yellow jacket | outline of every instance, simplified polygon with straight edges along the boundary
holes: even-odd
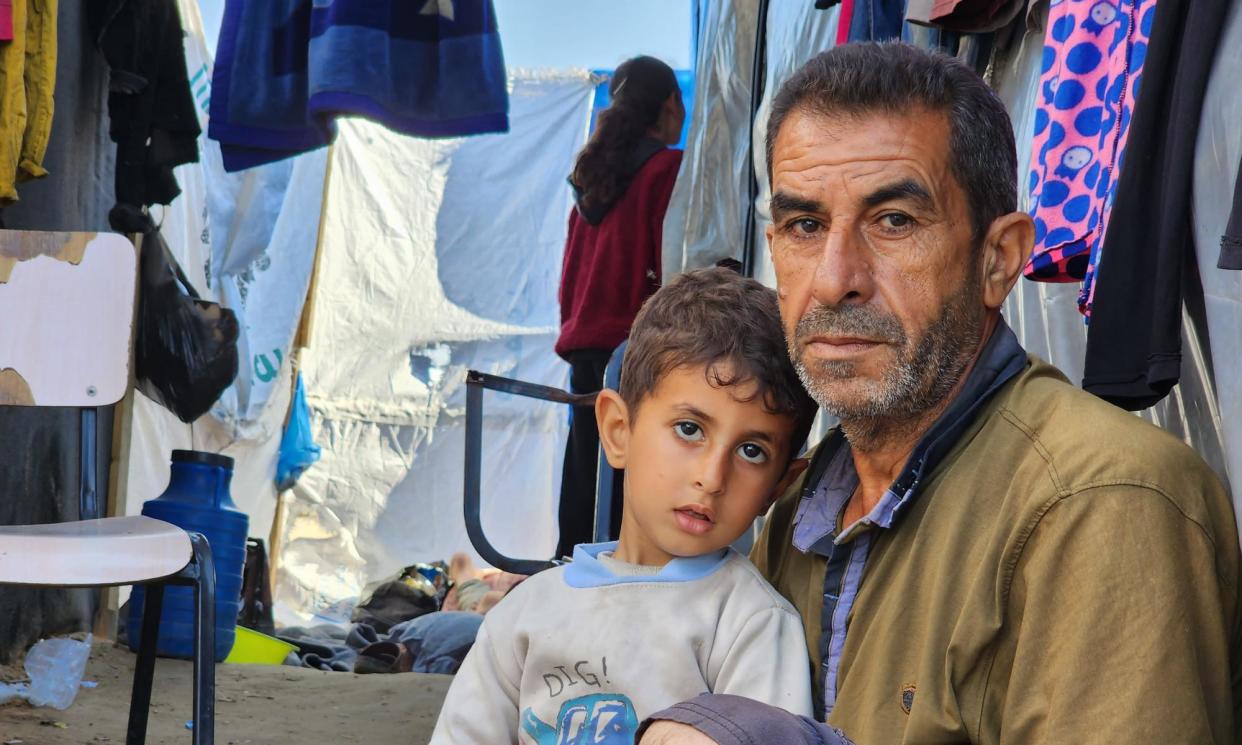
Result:
[[[53,94],[55,86],[57,46],[57,0],[12,0],[13,41],[0,42],[0,207],[18,200],[15,182],[47,175],[42,164],[49,138],[53,113]]]

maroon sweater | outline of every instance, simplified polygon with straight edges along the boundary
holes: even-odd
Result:
[[[570,214],[559,295],[561,311],[561,332],[554,351],[564,358],[568,352],[588,349],[611,350],[627,337],[632,323],[642,303],[660,286],[662,225],[682,156],[681,150],[664,149],[649,158],[635,175],[623,197],[615,203],[597,226],[589,224],[575,207]]]

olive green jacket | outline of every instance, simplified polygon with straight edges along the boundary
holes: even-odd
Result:
[[[1220,482],[1196,453],[1167,433],[1070,385],[1056,369],[1032,357],[1027,368],[1005,384],[978,414],[893,527],[876,538],[849,621],[830,722],[860,745],[939,744],[1242,743],[1235,722],[1242,725],[1242,626],[1239,613],[1239,541],[1232,505]],[[802,485],[797,483],[774,506],[751,559],[802,615],[813,670],[821,670],[820,634],[826,560],[814,553],[802,553],[790,544]]]

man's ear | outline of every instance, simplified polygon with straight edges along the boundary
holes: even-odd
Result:
[[[787,492],[793,484],[803,473],[809,467],[809,460],[805,458],[797,458],[792,460],[786,470],[774,488],[772,493],[769,498],[767,506],[769,507],[778,499]]]
[[[982,276],[984,304],[991,310],[999,309],[1017,281],[1031,254],[1034,244],[1034,226],[1031,216],[1024,212],[1015,212],[1000,217],[993,221],[984,240]]]
[[[606,388],[598,394],[595,404],[595,414],[601,443],[604,449],[607,460],[614,469],[625,469],[630,431],[630,416],[626,403],[616,391]]]

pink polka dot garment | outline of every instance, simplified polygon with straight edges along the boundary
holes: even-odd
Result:
[[[1035,252],[1024,271],[1028,279],[1053,282],[1084,281],[1079,298],[1079,309],[1089,318],[1100,248],[1114,198],[1118,172],[1122,164],[1132,109],[1139,89],[1156,0],[1052,0],[1044,49],[1028,186],[1036,232]]]

